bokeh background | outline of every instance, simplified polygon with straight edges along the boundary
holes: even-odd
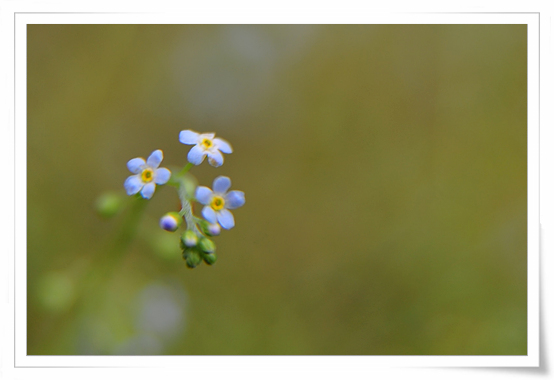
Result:
[[[526,281],[527,261],[526,156],[527,136],[526,25],[29,25],[27,38],[28,258],[28,354],[200,354],[525,355],[527,351]],[[163,148],[165,167],[184,166],[189,148],[177,142],[180,130],[211,131],[232,143],[234,151],[219,169],[205,163],[190,170],[207,187],[217,175],[231,176],[234,189],[246,192],[246,205],[235,211],[236,227],[216,238],[219,260],[214,266],[185,267],[176,235],[158,229],[158,218],[179,207],[174,188],[158,187],[132,241],[121,243],[121,227],[126,217],[125,210],[108,220],[95,213],[95,200],[106,191],[122,192],[129,159]]]

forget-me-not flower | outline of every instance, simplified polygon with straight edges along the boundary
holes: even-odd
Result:
[[[244,192],[240,191],[233,191],[227,192],[231,185],[230,178],[223,176],[218,176],[213,183],[213,191],[207,187],[199,186],[196,191],[196,199],[205,206],[202,211],[202,214],[207,221],[213,224],[217,222],[225,229],[231,229],[235,224],[233,215],[229,210],[237,208],[245,204],[245,199]]]
[[[215,138],[215,133],[206,133],[202,134],[189,130],[182,130],[179,135],[179,141],[184,144],[189,145],[195,145],[189,152],[187,157],[188,161],[195,165],[200,165],[206,156],[208,156],[208,161],[212,166],[217,167],[222,165],[224,160],[223,156],[221,152],[228,154],[232,153],[232,148],[230,144],[221,138]]]
[[[163,152],[160,150],[156,150],[150,155],[146,161],[142,158],[135,158],[130,160],[127,164],[128,169],[135,174],[127,178],[124,185],[128,195],[134,195],[140,191],[143,198],[150,199],[153,195],[156,188],[156,184],[163,185],[169,180],[171,173],[167,168],[158,168],[158,167],[163,159]]]

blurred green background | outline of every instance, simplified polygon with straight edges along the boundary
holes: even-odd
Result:
[[[28,122],[27,302],[28,354],[211,354],[526,355],[527,218],[526,157],[527,136],[526,25],[29,25],[27,58]],[[160,230],[157,221],[165,212],[179,209],[174,188],[159,187],[140,222],[137,236],[120,256],[110,251],[126,213],[105,221],[95,213],[94,202],[104,191],[123,191],[127,160],[164,149],[164,167],[184,166],[189,147],[178,143],[178,133],[184,129],[214,133],[232,143],[234,151],[219,169],[205,163],[191,170],[202,185],[210,186],[217,175],[228,175],[234,189],[246,192],[246,205],[234,212],[237,227],[216,238],[219,257],[217,264],[188,270],[181,257],[177,235]]]

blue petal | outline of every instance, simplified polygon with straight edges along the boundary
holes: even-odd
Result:
[[[213,150],[215,151],[208,152],[208,160],[211,166],[218,167],[222,165],[224,160],[223,156],[219,150]]]
[[[166,168],[159,168],[155,171],[154,178],[155,184],[162,185],[168,182],[168,181],[171,176],[171,172]]]
[[[231,185],[231,181],[229,177],[223,176],[219,176],[214,180],[213,185],[214,193],[221,194],[223,194],[227,192]]]
[[[202,186],[198,186],[196,190],[195,196],[198,202],[205,205],[209,204],[213,195],[213,194],[212,190],[207,187]]]
[[[133,176],[129,176],[126,180],[124,184],[124,186],[128,195],[133,195],[139,192],[143,186],[143,182],[141,180],[139,176],[135,175]]]
[[[229,209],[234,209],[243,206],[245,202],[245,196],[243,191],[230,191],[226,196],[226,200],[225,207]]]
[[[226,141],[222,139],[218,138],[216,138],[212,141],[214,141],[216,148],[225,153],[229,154],[233,152],[231,145]]]
[[[145,164],[145,160],[142,158],[135,158],[128,161],[127,166],[130,171],[135,174],[137,174],[141,172],[142,168]]]
[[[142,188],[141,195],[146,199],[150,199],[153,195],[155,191],[156,185],[154,182],[149,182],[148,184],[144,185],[143,190]]]
[[[160,150],[156,150],[148,157],[147,161],[147,165],[153,168],[157,168],[160,164],[163,159],[163,152]]]
[[[196,144],[198,141],[199,134],[191,130],[184,130],[180,132],[179,137],[179,141],[184,144],[191,145]]]
[[[159,223],[161,228],[167,231],[173,232],[177,230],[179,226],[179,224],[177,220],[173,217],[168,215],[166,215],[161,218]]]
[[[211,207],[207,206],[205,206],[202,211],[202,214],[207,221],[211,223],[216,223],[217,221],[217,216],[215,212]]]
[[[187,158],[187,160],[195,165],[200,165],[204,159],[206,153],[200,146],[196,145],[189,151]]]
[[[234,227],[235,223],[234,218],[231,212],[226,209],[223,209],[217,214],[217,218],[220,225],[225,229],[230,229]]]

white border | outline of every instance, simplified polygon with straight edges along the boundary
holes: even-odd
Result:
[[[528,331],[528,358],[534,358],[535,365],[539,365],[539,309],[540,305],[539,290],[540,279],[539,264],[539,234],[540,230],[539,217],[539,90],[540,75],[539,70],[539,51],[540,21],[537,14],[533,22],[528,24],[528,36],[527,40],[528,46],[528,106],[527,165],[528,185],[527,189],[528,201],[528,219],[527,224],[528,228],[527,243],[528,247],[527,264],[527,279]]]
[[[244,12],[231,8],[212,13],[204,13],[198,14],[194,12],[174,13],[58,13],[51,14],[31,13],[21,13],[17,14],[16,22],[28,24],[226,24],[334,24],[536,24],[538,33],[538,13],[501,13],[497,14],[483,13],[381,13],[354,12],[350,10],[339,10],[324,17],[316,13],[308,17],[293,17],[289,14],[289,10],[278,10],[261,16],[253,13]]]
[[[343,356],[339,357],[303,356],[245,356],[199,357],[175,356],[26,356],[26,325],[21,321],[26,321],[26,219],[26,175],[16,175],[16,241],[15,264],[17,269],[15,286],[16,328],[15,367],[164,367],[185,368],[192,372],[205,373],[207,367],[216,373],[242,372],[246,369],[269,371],[275,374],[300,368],[304,371],[331,373],[343,373],[346,366],[364,371],[368,367],[426,367],[455,366],[520,367],[537,366],[539,358],[539,335],[538,324],[539,292],[538,165],[539,161],[538,104],[539,74],[538,70],[539,36],[538,14],[370,14],[349,10],[337,11],[321,16],[321,14],[292,16],[289,10],[281,11],[277,10],[260,15],[231,8],[210,13],[202,12],[143,14],[19,14],[16,18],[16,115],[15,139],[16,143],[16,173],[26,173],[26,74],[25,65],[26,27],[27,23],[54,24],[103,24],[107,23],[128,24],[140,23],[149,24],[180,23],[229,23],[229,16],[236,23],[349,23],[424,24],[510,24],[515,23],[528,25],[528,86],[529,90],[528,162],[528,356]]]

